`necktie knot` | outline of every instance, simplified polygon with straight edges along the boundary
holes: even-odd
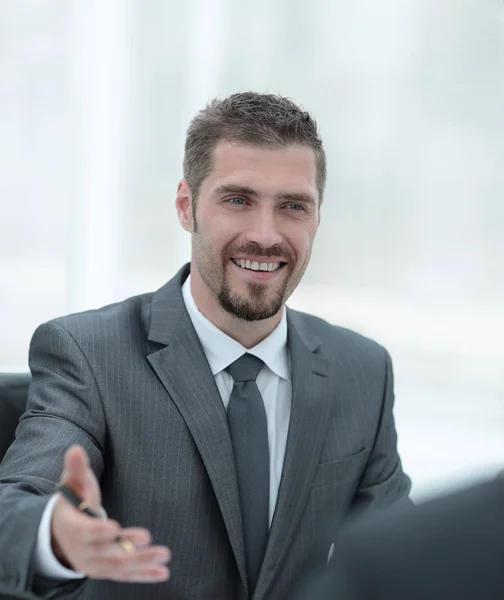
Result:
[[[230,373],[235,383],[242,382],[255,381],[259,372],[263,366],[264,362],[256,356],[247,353],[228,366],[226,370]]]

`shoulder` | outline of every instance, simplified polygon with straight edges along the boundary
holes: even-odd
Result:
[[[318,344],[323,354],[329,358],[335,357],[344,353],[347,357],[352,355],[369,360],[376,360],[382,364],[390,359],[387,350],[376,341],[360,333],[341,326],[332,324],[321,318],[311,314],[289,309],[288,314],[290,322],[297,329],[303,337],[308,337]]]
[[[142,330],[146,331],[150,320],[150,312],[152,293],[147,293],[128,298],[122,301],[98,308],[70,314],[53,319],[39,326],[36,333],[40,331],[50,331],[57,335],[70,335],[79,345],[87,340],[92,340],[94,342],[113,337],[117,338]]]

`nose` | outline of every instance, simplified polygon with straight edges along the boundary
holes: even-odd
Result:
[[[278,224],[278,217],[275,213],[274,208],[267,206],[263,206],[256,209],[248,225],[245,235],[247,242],[253,242],[264,248],[268,248],[281,243],[282,239]]]

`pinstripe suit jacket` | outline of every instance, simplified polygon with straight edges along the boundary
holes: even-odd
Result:
[[[61,318],[38,327],[30,346],[30,366],[33,377],[26,412],[19,425],[16,438],[0,468],[0,589],[37,598],[97,600],[148,600],[247,599],[241,519],[232,450],[223,402],[183,302],[180,288],[189,271],[187,266],[156,293],[138,296],[108,307]],[[390,358],[383,348],[358,334],[330,325],[316,317],[288,310],[288,339],[293,381],[292,410],[282,478],[268,545],[253,600],[285,599],[290,584],[316,550],[320,522],[344,518],[353,507],[390,503],[407,497],[410,486],[397,453],[393,412],[393,384]],[[144,526],[153,533],[154,542],[168,545],[173,553],[171,580],[161,584],[124,584],[89,579],[64,583],[48,580],[34,573],[31,557],[42,512],[61,473],[64,451],[75,442],[85,447],[102,489],[103,504],[109,515],[126,526]]]

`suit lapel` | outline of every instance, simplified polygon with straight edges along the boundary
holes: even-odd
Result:
[[[177,406],[189,429],[205,465],[224,520],[238,567],[245,589],[245,560],[241,517],[234,459],[224,406],[205,355],[184,304],[180,288],[189,273],[186,266],[176,277],[153,296],[149,340],[165,346],[147,357],[160,380]]]
[[[288,436],[281,483],[265,556],[253,600],[263,599],[277,574],[301,517],[306,503],[324,439],[330,408],[327,371],[327,360],[318,352],[320,343],[303,327],[302,317],[296,313],[288,311],[288,333],[292,378],[292,405]]]

